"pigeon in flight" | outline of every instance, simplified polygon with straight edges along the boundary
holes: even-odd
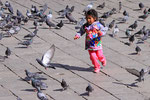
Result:
[[[37,62],[46,69],[49,67],[55,69],[57,69],[55,67],[51,66],[51,61],[54,55],[55,51],[55,45],[53,44],[47,52],[43,55],[41,61],[40,59],[36,59]]]
[[[68,86],[66,82],[63,78],[61,84],[61,85],[63,88],[63,90],[68,90],[66,89],[70,86],[69,85]]]
[[[90,93],[94,90],[92,86],[89,84],[88,85],[86,88],[86,90],[89,97],[90,95]]]

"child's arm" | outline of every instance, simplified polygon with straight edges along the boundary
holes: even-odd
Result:
[[[74,40],[79,39],[85,32],[85,23],[80,29],[80,31],[76,33],[76,36],[75,34]]]

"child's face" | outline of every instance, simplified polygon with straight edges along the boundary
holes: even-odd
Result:
[[[96,21],[96,18],[91,16],[92,15],[88,15],[86,18],[88,24],[91,24]]]

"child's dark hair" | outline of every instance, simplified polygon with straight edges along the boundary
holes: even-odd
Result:
[[[88,15],[89,15],[93,17],[94,19],[95,17],[97,22],[98,18],[98,14],[96,10],[92,9],[91,9],[89,10],[85,13],[86,18]]]

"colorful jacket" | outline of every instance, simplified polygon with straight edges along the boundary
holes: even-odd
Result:
[[[86,33],[85,44],[85,49],[90,50],[97,50],[102,49],[102,42],[101,37],[106,34],[106,30],[107,31],[105,27],[97,21],[95,22],[94,23],[90,25],[87,23],[84,24],[80,29],[80,30],[76,35],[80,37],[81,36],[85,33]],[[100,30],[101,32],[101,34],[98,33],[97,30]]]

